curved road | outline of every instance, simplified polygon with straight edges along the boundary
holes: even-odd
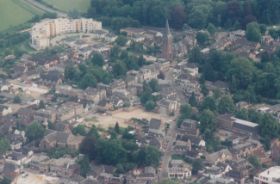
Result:
[[[34,0],[23,0],[26,2],[32,6],[33,6],[42,10],[46,12],[52,13],[56,13],[58,17],[65,17],[69,16],[67,14],[63,12],[52,8],[45,5],[44,4]]]

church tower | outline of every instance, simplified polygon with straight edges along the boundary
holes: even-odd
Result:
[[[167,60],[172,60],[173,58],[173,37],[170,30],[168,20],[166,20],[166,28],[164,36],[162,52],[162,57]]]

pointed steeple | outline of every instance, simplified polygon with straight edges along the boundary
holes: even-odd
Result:
[[[171,60],[173,57],[173,37],[170,30],[168,19],[166,19],[166,24],[165,33],[163,39],[163,40],[162,57],[166,59],[167,60]]]
[[[171,35],[171,33],[169,25],[168,19],[166,19],[166,33],[167,35]]]

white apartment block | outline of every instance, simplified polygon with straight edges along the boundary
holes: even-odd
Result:
[[[92,19],[87,19],[85,18],[77,19],[59,18],[57,19],[46,19],[40,22],[35,24],[32,28],[31,33],[31,43],[32,47],[38,50],[43,49],[44,49],[50,46],[50,40],[55,37],[59,35],[67,34],[72,33],[90,33],[96,30],[102,30],[102,23],[98,21],[96,21]]]
[[[254,178],[254,183],[257,184],[280,184],[280,166],[274,166],[276,167],[272,167],[262,172],[256,176]]]

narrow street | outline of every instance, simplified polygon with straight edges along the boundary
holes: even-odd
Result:
[[[173,142],[175,142],[176,138],[176,126],[177,128],[176,121],[178,115],[176,112],[173,119],[170,123],[170,126],[166,136],[165,137],[163,142],[166,143],[167,143],[166,148],[164,151],[162,158],[161,169],[159,173],[158,172],[159,182],[168,178],[168,167],[172,156],[172,152]],[[175,83],[173,74],[171,71],[167,71],[165,74],[166,80],[169,80],[174,82]]]
[[[174,119],[170,125],[170,127],[168,131],[166,137],[165,135],[164,142],[168,143],[167,144],[166,149],[163,154],[161,168],[160,172],[158,174],[159,180],[161,181],[168,178],[168,169],[169,163],[171,159],[172,155],[172,149],[173,143],[176,139],[176,120]]]

